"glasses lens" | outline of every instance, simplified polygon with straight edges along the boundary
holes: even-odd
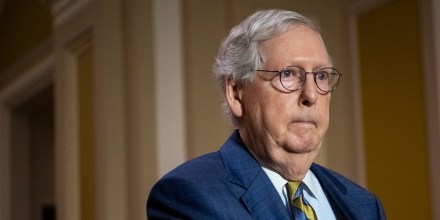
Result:
[[[304,81],[305,73],[301,68],[297,67],[287,67],[280,71],[280,80],[283,87],[288,90],[292,91],[296,90],[301,87]]]
[[[319,89],[325,92],[329,92],[335,89],[339,82],[339,74],[337,70],[332,68],[323,68],[316,72],[315,73],[315,81]]]

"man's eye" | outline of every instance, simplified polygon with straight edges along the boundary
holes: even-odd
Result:
[[[284,78],[288,78],[293,76],[293,74],[292,70],[283,70],[281,73],[281,77]]]
[[[316,80],[324,81],[328,80],[329,75],[330,74],[324,71],[320,71],[316,73]]]
[[[296,69],[286,69],[281,72],[281,78],[290,79],[297,78],[301,78],[301,71]]]

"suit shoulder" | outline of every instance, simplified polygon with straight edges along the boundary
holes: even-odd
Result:
[[[215,152],[204,155],[188,161],[177,167],[160,179],[153,187],[150,192],[147,202],[147,212],[148,218],[161,218],[166,219],[170,218],[189,219],[230,219],[232,214],[223,210],[232,210],[237,213],[242,209],[237,209],[240,203],[227,180],[226,172],[219,152]]]
[[[329,169],[316,164],[313,164],[311,168],[314,173],[317,177],[322,185],[333,199],[347,214],[350,219],[386,219],[385,213],[382,205],[378,197],[373,193],[342,175]]]
[[[160,197],[167,198],[171,201],[175,199],[183,198],[188,196],[191,194],[195,196],[204,191],[204,186],[211,186],[220,182],[224,175],[221,167],[223,166],[218,152],[214,152],[190,160],[178,166],[162,177],[153,187],[150,193],[150,197],[160,195]],[[188,193],[190,191],[193,193]]]
[[[350,192],[354,193],[358,193],[368,195],[373,197],[377,197],[375,195],[363,187],[348,178],[337,172],[317,164],[312,165],[312,172],[314,172],[322,182],[326,182],[326,183],[330,182],[333,183],[336,187],[341,188],[347,188]]]
[[[163,176],[152,188],[151,193],[153,193],[157,190],[174,186],[174,188],[180,188],[183,192],[186,189],[194,191],[199,189],[201,190],[204,188],[198,186],[209,185],[216,185],[222,184],[226,178],[226,174],[221,157],[219,152],[214,152],[212,153],[206,154],[195,158],[185,162],[172,170]]]
[[[206,178],[206,176],[217,175],[224,169],[223,163],[220,156],[219,152],[215,152],[207,154],[195,158],[185,162],[169,172],[161,179],[174,178],[184,178],[182,179]]]

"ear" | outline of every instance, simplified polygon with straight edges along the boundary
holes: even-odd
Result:
[[[233,115],[238,118],[242,117],[244,109],[243,110],[242,99],[242,88],[240,83],[233,80],[232,77],[228,77],[225,81],[226,81],[226,85],[225,92],[226,100],[230,108]]]

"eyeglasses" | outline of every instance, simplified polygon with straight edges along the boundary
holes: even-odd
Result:
[[[337,69],[329,67],[325,67],[312,72],[306,72],[302,67],[296,66],[288,66],[279,71],[271,70],[261,70],[259,69],[255,71],[266,72],[278,72],[281,84],[286,90],[290,91],[294,91],[300,89],[304,84],[306,80],[306,74],[312,74],[314,78],[314,81],[319,90],[323,92],[330,92],[337,88],[338,83],[339,85],[340,76],[343,75],[339,73]]]

